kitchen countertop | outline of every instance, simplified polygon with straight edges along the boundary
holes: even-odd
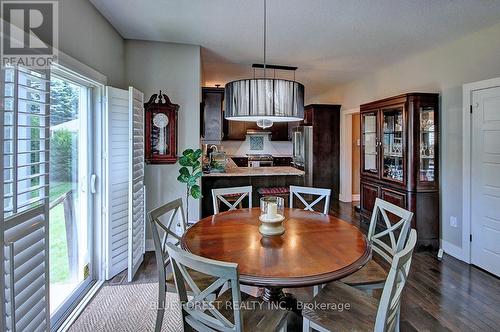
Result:
[[[261,167],[239,167],[227,167],[225,173],[213,173],[203,174],[203,177],[232,177],[243,176],[247,177],[256,176],[302,176],[306,173],[301,170],[288,166]]]
[[[284,158],[282,157],[292,158],[292,155],[288,154],[272,154],[273,157],[278,158]],[[248,155],[227,155],[228,158],[248,158]]]

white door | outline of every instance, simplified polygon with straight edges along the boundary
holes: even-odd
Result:
[[[142,106],[143,98],[142,93],[136,89],[124,90],[111,87],[106,88],[107,103],[106,166],[106,257],[106,280],[129,268],[129,279],[130,281],[142,262],[144,250],[144,197],[143,178],[144,174],[143,147],[143,110]]]
[[[472,171],[471,182],[472,186],[471,201],[472,210],[471,229],[472,240],[471,245],[471,259],[472,263],[496,275],[500,275],[500,87],[474,91],[472,97],[473,112],[472,119]]]

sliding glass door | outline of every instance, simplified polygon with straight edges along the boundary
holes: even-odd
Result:
[[[68,312],[88,290],[94,280],[92,256],[94,220],[91,188],[94,154],[93,144],[88,144],[91,133],[92,105],[92,89],[78,80],[69,76],[52,74],[50,84],[51,88],[50,99],[50,158],[49,177],[50,199],[49,226],[49,241],[50,301],[51,321],[56,322]]]

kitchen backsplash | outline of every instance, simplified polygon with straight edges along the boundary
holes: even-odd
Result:
[[[221,145],[222,149],[227,155],[238,156],[243,156],[247,154],[261,154],[282,155],[292,155],[292,143],[288,141],[271,141],[269,138],[270,135],[262,134],[253,134],[251,135],[247,135],[245,141],[223,141]]]

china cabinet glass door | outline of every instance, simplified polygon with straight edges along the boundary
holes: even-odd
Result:
[[[434,121],[435,111],[433,107],[426,107],[424,108],[420,108],[419,115],[420,135],[419,158],[419,182],[423,183],[428,182],[435,182],[435,153],[434,155],[435,147],[435,123]]]
[[[403,119],[403,108],[401,107],[391,109],[386,109],[382,111],[382,117],[383,135],[382,139],[383,159],[383,168],[382,177],[396,181],[403,182],[404,176],[404,160]]]
[[[363,172],[373,174],[378,174],[378,156],[377,147],[378,143],[377,136],[377,112],[367,113],[362,114],[362,144],[363,162],[362,169],[363,167]]]

